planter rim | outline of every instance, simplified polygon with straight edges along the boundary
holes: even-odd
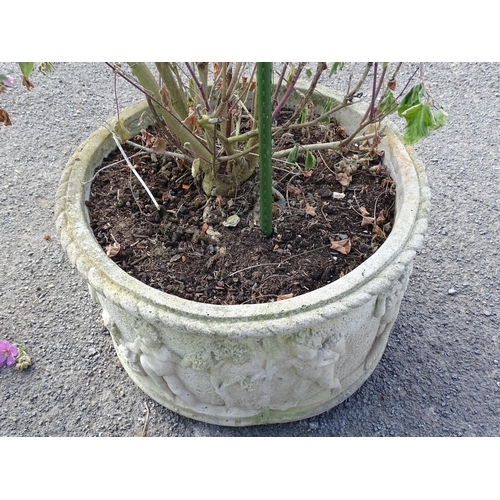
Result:
[[[119,296],[119,301],[132,304],[138,295],[142,300],[142,305],[131,307],[140,308],[140,314],[153,317],[157,315],[150,306],[159,306],[164,312],[164,322],[170,319],[169,311],[174,311],[182,316],[208,334],[239,337],[243,335],[269,335],[278,330],[296,329],[298,325],[294,324],[294,312],[299,311],[303,319],[309,310],[316,318],[319,314],[326,320],[366,301],[371,297],[380,293],[380,287],[394,275],[395,270],[387,267],[388,262],[396,262],[396,272],[413,259],[426,231],[430,196],[425,173],[421,164],[415,157],[412,148],[404,146],[394,125],[387,121],[384,128],[385,137],[379,148],[385,150],[384,162],[398,163],[396,183],[400,200],[393,230],[381,247],[361,265],[343,277],[319,289],[285,300],[263,304],[217,305],[193,302],[152,288],[129,275],[108,258],[96,240],[90,227],[85,205],[90,187],[89,181],[102,160],[114,147],[112,136],[107,127],[116,122],[116,116],[97,130],[79,146],[66,165],[57,193],[56,206],[56,224],[62,243],[71,261],[86,278],[92,288],[105,295]],[[119,114],[127,126],[147,111],[147,101],[141,101],[125,109]],[[264,324],[258,332],[246,331],[245,326],[250,320],[255,324],[255,318],[262,318]],[[348,109],[362,116],[366,107],[356,104]],[[319,86],[323,94],[332,95],[338,99],[338,94],[330,89]],[[221,321],[226,324],[227,330],[222,332],[214,324]],[[181,330],[187,328],[181,324],[176,324]],[[396,168],[389,165],[390,171]]]

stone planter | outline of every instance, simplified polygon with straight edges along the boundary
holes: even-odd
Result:
[[[89,190],[88,181],[101,161],[116,146],[106,127],[99,129],[81,144],[66,166],[57,193],[56,216],[61,242],[71,261],[88,282],[91,295],[102,306],[104,323],[110,332],[120,361],[135,383],[153,399],[175,412],[194,419],[219,425],[238,426],[295,421],[316,415],[337,405],[355,392],[373,372],[383,353],[412,270],[412,262],[426,230],[429,207],[429,192],[423,167],[415,158],[412,149],[403,146],[392,126],[388,123],[380,149],[385,151],[384,160],[397,184],[396,219],[393,231],[378,251],[351,273],[319,290],[286,300],[267,304],[220,306],[195,303],[153,289],[131,277],[106,256],[91,232],[85,204]],[[142,101],[126,109],[121,115],[130,131],[139,132],[138,120],[148,108]],[[340,112],[339,120],[347,131],[359,123],[364,110],[353,106]],[[337,94],[322,88],[322,93],[338,99]]]

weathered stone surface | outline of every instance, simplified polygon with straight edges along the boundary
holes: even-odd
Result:
[[[319,290],[286,300],[267,304],[227,306],[205,305],[184,300],[150,288],[131,277],[110,260],[96,242],[89,226],[85,207],[86,191],[85,185],[104,156],[114,148],[114,142],[106,128],[100,129],[81,145],[66,167],[57,195],[56,215],[61,241],[72,262],[87,280],[93,298],[102,305],[104,322],[111,334],[119,357],[126,370],[138,386],[154,399],[172,410],[189,417],[221,425],[246,425],[290,421],[313,416],[338,404],[355,392],[374,370],[383,353],[411,273],[413,258],[426,230],[429,207],[429,192],[423,167],[414,157],[412,148],[404,148],[389,123],[381,147],[385,152],[385,161],[398,185],[395,228],[379,251],[348,275]],[[363,111],[353,106],[342,111],[342,124],[347,131],[358,124]],[[134,130],[134,123],[147,107],[140,102],[121,113],[127,127]],[[333,93],[324,88],[325,96]]]

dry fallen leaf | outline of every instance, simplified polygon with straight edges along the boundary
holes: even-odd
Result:
[[[376,222],[376,224],[380,226],[385,220],[385,210],[381,210],[381,211],[377,217]]]
[[[376,164],[378,165],[374,165],[368,169],[370,173],[371,173],[375,175],[381,174],[380,173],[382,169],[382,164]]]
[[[207,236],[208,236],[216,241],[219,241],[221,237],[222,239],[222,234],[219,232],[214,230],[212,226],[209,226],[206,231]]]
[[[292,293],[288,293],[290,294],[284,294],[280,295],[277,297],[277,301],[284,300],[288,299],[293,297],[294,294]]]
[[[368,140],[364,140],[359,146],[359,150],[362,151],[368,151],[370,149],[370,145]]]
[[[310,100],[307,104],[307,108],[309,115],[309,116],[313,116],[314,112],[314,103],[311,101]]]
[[[182,123],[186,125],[189,125],[193,127],[193,133],[199,133],[198,118],[195,109],[192,107],[190,107],[188,117],[185,118]]]
[[[386,234],[384,232],[379,226],[375,225],[374,226],[372,230],[372,231],[376,236],[374,237],[380,237],[384,239],[386,238]]]
[[[338,241],[334,240],[330,240],[331,244],[330,245],[330,249],[334,250],[345,255],[349,253],[350,253],[351,247],[351,243],[349,238],[347,239],[340,240]]]
[[[336,179],[342,186],[347,187],[349,186],[352,180],[352,177],[342,172],[337,174],[336,175]]]
[[[306,202],[304,209],[306,213],[307,214],[314,217],[315,216],[317,215],[315,211],[314,207],[313,207],[307,203]]]
[[[166,109],[170,112],[172,112],[172,104],[171,100],[170,95],[167,89],[163,86],[160,90],[160,95],[162,103]]]
[[[115,241],[113,244],[107,246],[106,249],[106,253],[108,257],[113,257],[117,255],[119,253],[120,249],[121,248],[119,243]]]
[[[383,157],[385,153],[385,150],[379,150],[374,148],[370,150],[370,154],[372,158],[376,157],[374,156]]]
[[[141,138],[145,144],[146,147],[150,147],[153,143],[155,139],[155,137],[144,129],[141,129]]]
[[[389,177],[387,177],[382,180],[381,185],[382,186],[389,189],[393,187],[394,181]]]
[[[284,208],[277,203],[272,203],[272,217],[275,218],[279,216],[283,209]]]
[[[154,141],[152,145],[152,149],[159,155],[161,156],[162,155],[166,152],[166,148],[167,142],[165,138],[157,137]]]
[[[372,140],[372,147],[375,148],[381,143],[381,136],[377,133]]]
[[[32,90],[30,89],[35,87],[34,86],[24,75],[20,78],[22,79],[22,83],[28,90]]]
[[[361,226],[370,225],[368,224],[373,224],[375,220],[373,216],[372,218],[369,213],[364,206],[363,206],[359,208],[359,211],[363,218],[361,224]]]
[[[300,195],[301,193],[301,192],[300,188],[297,187],[292,185],[288,185],[287,188],[288,192],[292,195]]]
[[[2,123],[6,126],[12,125],[8,114],[5,110],[1,109],[0,110],[0,123]]]

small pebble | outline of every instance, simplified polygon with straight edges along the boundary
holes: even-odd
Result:
[[[486,316],[491,316],[492,313],[491,312],[487,310],[483,310],[483,314]]]
[[[454,295],[456,294],[456,290],[454,288],[450,288],[448,291],[449,296],[450,295]]]

